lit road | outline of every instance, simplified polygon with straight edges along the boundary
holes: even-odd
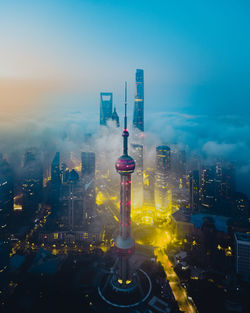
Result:
[[[188,299],[187,290],[182,286],[178,277],[173,268],[171,263],[168,258],[162,247],[167,245],[167,242],[163,242],[163,236],[162,238],[163,232],[158,239],[158,236],[154,245],[154,247],[157,246],[160,248],[155,248],[154,252],[157,259],[162,265],[167,276],[168,281],[180,310],[186,313],[199,313],[192,299]],[[107,184],[103,183],[103,185],[106,187],[101,189],[102,194],[103,192],[104,198],[103,200],[106,210],[109,211],[110,216],[112,215],[116,221],[118,220],[117,216],[119,216],[119,211],[115,204],[115,202],[111,200],[111,192],[107,189]],[[167,241],[172,239],[170,238],[166,238]]]
[[[110,216],[112,215],[116,222],[119,222],[119,210],[116,205],[114,198],[112,201],[112,194],[114,194],[113,189],[108,186],[108,182],[104,181],[106,180],[102,178],[99,178],[99,181],[100,187],[98,188],[99,190],[102,194],[103,195],[102,202],[104,205],[106,210],[109,212]],[[117,202],[118,197],[114,197],[116,200]]]
[[[157,248],[159,249],[155,249],[155,255],[162,265],[169,281],[170,286],[174,295],[175,299],[177,302],[180,310],[187,313],[197,313],[198,311],[195,305],[192,300],[189,300],[188,297],[186,290],[182,286],[177,275],[174,270],[171,263],[168,258],[163,249]]]

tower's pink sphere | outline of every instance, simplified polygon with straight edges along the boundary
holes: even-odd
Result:
[[[135,167],[135,163],[132,157],[131,157],[127,155],[122,155],[116,162],[115,166],[117,171],[120,172],[128,173],[132,173],[134,171]]]
[[[124,129],[122,135],[124,137],[129,137],[129,133],[127,129]]]

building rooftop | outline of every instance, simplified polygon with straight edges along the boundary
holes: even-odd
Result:
[[[235,235],[235,237],[237,241],[241,241],[248,242],[250,245],[250,233],[242,233],[236,232]]]
[[[205,214],[199,213],[201,214],[195,214],[191,216],[190,220],[191,224],[192,222],[196,228],[198,228],[202,227],[203,224],[205,219],[207,218],[211,218],[214,222],[214,224],[217,230],[226,233],[228,230],[228,222],[229,218],[224,216],[215,215],[209,214]]]
[[[29,272],[38,273],[43,273],[48,275],[50,274],[54,274],[59,270],[63,260],[64,260],[64,256],[55,256],[49,251],[41,248],[37,253],[33,261],[29,270]]]
[[[205,219],[209,218],[212,219],[217,230],[226,233],[228,230],[228,222],[229,218],[224,216],[216,215],[211,214],[201,213],[190,215],[186,213],[182,210],[180,210],[176,212],[171,216],[176,220],[174,221],[182,222],[191,223],[197,228],[201,228],[205,220]]]

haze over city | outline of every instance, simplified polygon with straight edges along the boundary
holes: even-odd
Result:
[[[144,67],[146,75],[145,108],[146,132],[152,132],[163,140],[187,145],[193,150],[198,150],[205,158],[219,155],[237,163],[238,181],[242,190],[247,191],[249,164],[249,109],[248,104],[250,100],[248,75],[250,67],[249,54],[249,3],[245,1],[222,1],[219,6],[216,1],[211,1],[205,5],[199,1],[185,1],[181,4],[168,1],[130,1],[123,2],[111,1],[47,1],[32,3],[28,1],[13,1],[0,3],[1,48],[0,52],[1,124],[1,137],[22,132],[24,140],[30,136],[30,130],[36,124],[35,134],[49,141],[55,132],[79,127],[79,132],[96,130],[97,126],[98,103],[100,90],[109,90],[113,92],[118,112],[122,114],[123,88],[124,79],[128,81],[128,98],[131,105],[134,96],[133,73],[135,68]],[[158,130],[159,126],[165,130],[162,139]],[[132,114],[131,106],[128,114]]]
[[[164,312],[184,312],[247,312],[250,274],[250,259],[246,261],[238,248],[242,244],[248,252],[250,237],[250,136],[250,57],[250,3],[246,0],[210,1],[206,3],[198,0],[173,1],[169,0],[142,1],[90,0],[61,0],[49,1],[14,0],[0,2],[0,255],[2,259],[0,263],[0,308],[9,313],[21,309],[28,313],[38,306],[55,313],[57,305],[62,311],[71,308],[71,299],[75,301],[74,311],[88,308],[92,312],[101,312],[103,304],[107,312],[129,312],[128,307],[142,312]],[[66,288],[59,292],[53,305],[54,290],[58,290],[61,280],[68,283]],[[210,299],[215,292],[219,305],[207,304],[205,294]],[[33,284],[39,287],[32,291]]]

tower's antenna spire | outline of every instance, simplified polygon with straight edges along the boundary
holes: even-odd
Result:
[[[127,82],[125,82],[125,107],[124,124],[124,130],[122,135],[123,137],[123,154],[126,155],[128,154],[128,138],[129,134],[127,128]]]
[[[126,131],[127,127],[127,82],[125,82],[125,109],[124,124],[124,128]]]

